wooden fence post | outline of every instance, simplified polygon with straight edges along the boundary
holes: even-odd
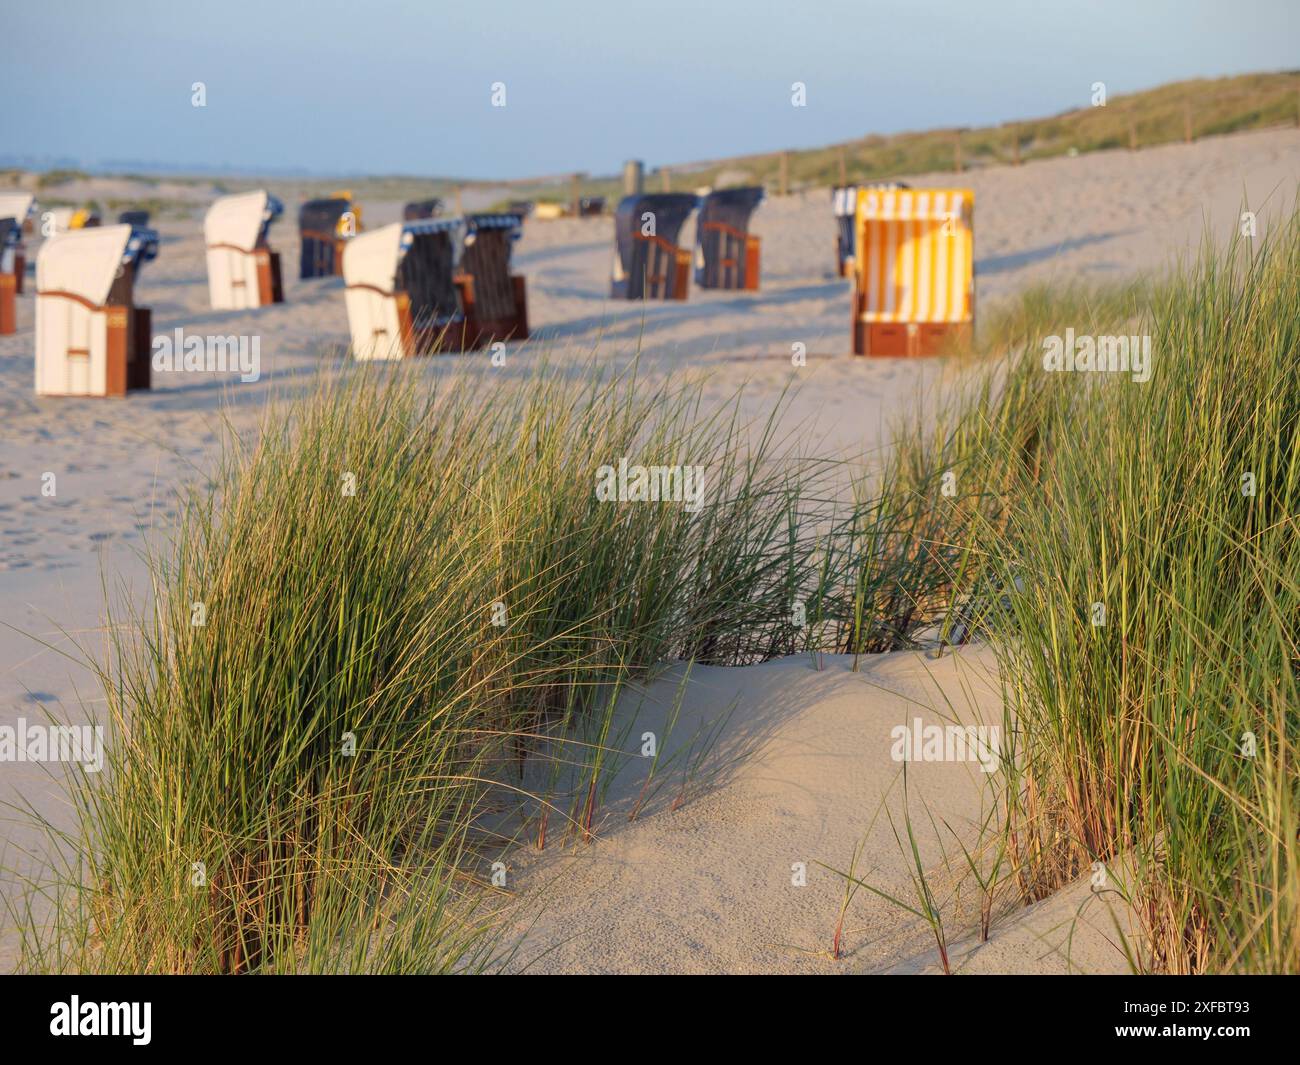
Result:
[[[666,166],[660,167],[662,190],[665,194],[671,192],[671,172],[670,168]]]

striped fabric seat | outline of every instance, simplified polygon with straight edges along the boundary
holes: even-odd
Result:
[[[973,192],[963,189],[864,189],[857,195],[856,232],[856,270],[861,321],[876,323],[970,323],[973,318]]]

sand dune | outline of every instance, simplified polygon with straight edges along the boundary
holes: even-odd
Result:
[[[518,950],[516,966],[541,971],[746,973],[941,972],[935,937],[928,926],[903,907],[919,907],[908,823],[940,911],[954,971],[1123,972],[1127,967],[1114,920],[1128,919],[1114,894],[1094,893],[1086,882],[1045,906],[1024,910],[1004,882],[994,891],[996,920],[987,944],[978,935],[982,897],[965,864],[964,849],[977,853],[990,817],[997,775],[975,760],[922,762],[896,762],[900,739],[892,730],[957,726],[1002,728],[1001,696],[991,655],[971,650],[934,660],[913,651],[864,657],[854,673],[852,656],[798,657],[740,669],[679,667],[621,705],[622,759],[591,845],[549,846],[543,854],[525,843],[510,860],[523,895],[541,891],[543,909]],[[641,756],[642,735],[649,730],[663,743],[656,790],[628,820],[645,790],[649,760]],[[858,879],[894,901],[859,888],[844,915],[841,959],[830,954],[851,868]]]
[[[898,819],[897,769],[880,737],[915,701],[962,694],[958,672],[974,655],[933,662],[897,655],[854,674],[834,659],[819,673],[802,659],[743,670],[696,672],[688,696],[698,713],[739,700],[719,749],[744,755],[676,812],[650,811],[629,825],[626,789],[612,796],[599,842],[568,859],[561,890],[520,956],[575,935],[534,967],[584,970],[931,971],[934,951],[919,923],[878,898],[857,895],[842,963],[821,958],[834,927],[840,881],[814,863],[847,868],[856,840],[867,839],[863,860],[886,891],[902,891],[908,878],[880,803]],[[105,576],[114,593],[146,602],[137,547],[168,527],[179,488],[200,478],[213,457],[220,417],[252,435],[267,398],[303,389],[347,340],[340,281],[296,281],[296,229],[284,221],[271,233],[286,262],[286,304],[252,312],[212,312],[208,306],[200,223],[163,219],[161,256],[143,269],[136,302],[153,308],[154,330],[261,336],[262,379],[241,385],[235,375],[156,375],[155,391],[121,400],[37,399],[32,390],[33,278],[18,303],[18,334],[0,338],[0,590],[0,724],[48,707],[76,722],[99,705],[87,673],[63,655],[77,640],[96,652]],[[825,189],[767,201],[754,218],[763,243],[764,287],[759,295],[693,292],[685,305],[611,304],[607,299],[613,228],[607,218],[529,224],[515,261],[527,278],[535,340],[510,350],[505,369],[493,369],[483,355],[429,361],[429,373],[468,369],[491,386],[493,374],[524,375],[541,354],[576,368],[594,353],[613,366],[640,352],[645,373],[698,368],[714,372],[711,395],[721,397],[748,381],[746,410],[763,415],[788,383],[798,387],[786,416],[812,449],[867,456],[886,443],[889,423],[947,371],[942,361],[855,360],[848,355],[848,283],[833,277],[833,223]],[[1300,176],[1300,131],[1278,129],[1132,153],[1112,152],[985,171],[955,179],[974,188],[978,299],[982,309],[1038,280],[1116,278],[1162,267],[1197,243],[1207,219],[1218,234],[1231,228],[1243,201],[1261,212],[1261,228],[1290,208]],[[1007,921],[993,942],[960,953],[971,971],[1015,966],[1062,972],[1066,966],[1053,931],[1089,893],[1087,885]],[[956,839],[979,819],[982,775],[921,764],[915,777],[920,794],[952,820]],[[59,823],[68,823],[56,786],[39,767],[0,763],[0,798],[21,797]],[[1112,969],[1122,961],[1099,931],[1075,942],[1071,963],[1090,970]],[[516,860],[525,883],[537,885],[559,870],[522,850]],[[394,219],[400,204],[366,203],[369,225]],[[807,344],[809,367],[794,372],[788,356],[792,342]],[[6,824],[7,861],[31,841]],[[808,862],[808,887],[790,886],[790,863]],[[954,941],[969,933],[968,910],[954,910]],[[940,861],[941,834],[925,842],[927,860]],[[917,176],[916,184],[954,184],[947,174]],[[56,474],[56,495],[42,494],[42,474]],[[990,712],[982,694],[967,709]],[[660,698],[672,676],[650,689]]]

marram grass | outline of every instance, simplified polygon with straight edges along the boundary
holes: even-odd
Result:
[[[1199,261],[1168,280],[1089,295],[1078,290],[1033,292],[1000,321],[1015,348],[933,423],[904,437],[890,473],[900,500],[880,505],[894,513],[918,505],[933,525],[933,579],[997,650],[1015,749],[1007,795],[1015,871],[1026,899],[1037,899],[1090,870],[1127,893],[1142,923],[1137,964],[1157,972],[1295,972],[1300,965],[1300,762],[1300,534],[1300,218],[1292,218],[1269,241],[1203,249]],[[1068,328],[1080,334],[1149,334],[1154,342],[1153,376],[1138,384],[1127,374],[1048,373],[1042,367],[1043,340]],[[944,498],[938,486],[950,471],[960,490]]]
[[[860,480],[853,500],[833,502],[837,464],[799,457],[768,424],[743,425],[732,407],[707,412],[695,387],[545,369],[515,384],[468,377],[437,384],[413,367],[358,367],[270,417],[253,446],[232,435],[211,484],[194,491],[171,544],[152,559],[153,599],[145,616],[115,618],[101,674],[110,705],[106,771],[74,781],[80,831],[54,841],[60,863],[9,910],[23,934],[24,967],[38,971],[215,972],[475,972],[508,958],[490,866],[502,847],[502,795],[536,812],[520,785],[526,758],[548,758],[567,791],[527,828],[534,842],[587,840],[619,746],[610,715],[623,686],[668,659],[735,666],[801,651],[869,652],[986,639],[996,648],[1007,699],[1004,824],[989,827],[1025,902],[1100,868],[1126,893],[1143,926],[1133,962],[1155,972],[1294,972],[1300,964],[1300,535],[1300,220],[1257,247],[1241,242],[1167,278],[1102,289],[1039,288],[986,323],[982,359],[940,410],[908,420],[884,469]],[[1041,341],[1066,332],[1152,336],[1151,378],[1044,372]],[[706,469],[702,506],[603,502],[595,491],[597,467],[623,461]]]
[[[483,824],[488,797],[528,754],[532,735],[611,708],[610,688],[670,657],[735,664],[794,649],[789,603],[807,574],[812,548],[799,537],[811,464],[784,462],[768,426],[751,433],[729,410],[701,415],[697,389],[592,374],[572,380],[544,368],[522,383],[491,385],[469,377],[435,387],[415,369],[361,368],[326,383],[307,401],[271,413],[251,451],[232,433],[213,482],[190,497],[172,545],[152,559],[153,612],[109,624],[114,638],[101,674],[110,705],[106,771],[74,784],[81,834],[60,844],[68,862],[35,891],[56,901],[54,922],[20,916],[28,969],[137,972],[468,971],[501,958],[489,929],[498,895],[489,881],[495,836]],[[622,460],[646,464],[695,464],[708,474],[699,506],[603,502],[594,493],[597,467]],[[585,803],[570,815],[589,826],[599,794],[597,750]]]

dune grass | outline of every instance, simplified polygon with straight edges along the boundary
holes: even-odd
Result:
[[[750,434],[730,409],[702,416],[692,387],[547,372],[483,395],[480,378],[432,386],[415,369],[347,372],[306,402],[272,414],[251,450],[231,436],[222,468],[188,500],[173,547],[151,560],[155,608],[147,616],[112,619],[113,642],[101,673],[110,706],[107,769],[74,782],[81,834],[56,841],[67,862],[35,892],[57,903],[53,922],[24,915],[26,967],[47,971],[175,972],[436,971],[477,968],[500,956],[486,932],[493,910],[492,860],[502,842],[484,820],[540,731],[608,713],[618,685],[669,657],[735,664],[790,650],[798,632],[788,622],[791,584],[802,580],[812,548],[790,532],[803,523],[809,464],[785,468],[769,427]],[[601,502],[594,491],[599,464],[699,464],[708,475],[700,505]],[[601,767],[597,743],[586,801],[568,816],[590,826]]]
[[[1140,965],[1158,972],[1294,972],[1300,958],[1300,873],[1297,837],[1300,627],[1300,365],[1300,218],[1293,218],[1259,249],[1241,241],[1224,250],[1204,249],[1198,263],[1167,279],[1091,293],[1084,290],[1032,291],[997,324],[1013,354],[978,378],[966,394],[902,439],[886,483],[901,499],[880,506],[897,513],[916,506],[931,525],[932,569],[924,585],[947,597],[997,649],[1016,749],[1007,766],[1012,858],[1025,900],[1039,899],[1099,864],[1123,863],[1137,872],[1127,889],[1143,923]],[[1043,339],[1069,327],[1081,335],[1144,334],[1152,337],[1154,373],[1145,384],[1125,374],[1049,373],[1042,368]],[[953,473],[958,490],[946,498],[939,490],[944,473]]]
[[[220,468],[189,497],[173,545],[150,560],[155,594],[144,616],[114,618],[100,674],[110,701],[106,772],[74,780],[79,832],[53,841],[63,861],[12,915],[24,932],[24,966],[37,971],[213,972],[470,971],[498,965],[511,946],[499,937],[503,806],[538,811],[537,797],[522,795],[523,764],[571,743],[548,775],[565,793],[528,826],[533,839],[589,840],[612,767],[627,751],[610,715],[625,686],[667,660],[737,666],[799,651],[865,653],[982,639],[994,644],[1008,700],[999,861],[1030,902],[1101,866],[1131,870],[1124,887],[1144,926],[1136,964],[1156,972],[1294,972],[1300,953],[1299,763],[1300,649],[1300,216],[1260,245],[1235,243],[1170,276],[1108,288],[1037,289],[985,320],[978,366],[938,409],[908,419],[884,470],[861,480],[851,502],[832,504],[838,464],[801,457],[768,423],[743,424],[734,405],[706,409],[698,386],[540,367],[529,379],[437,378],[409,365],[351,367],[306,401],[272,412],[253,445],[230,436]],[[1046,373],[1040,360],[1045,336],[1150,335],[1153,375]],[[708,473],[700,505],[601,501],[595,489],[599,466],[698,465]]]

